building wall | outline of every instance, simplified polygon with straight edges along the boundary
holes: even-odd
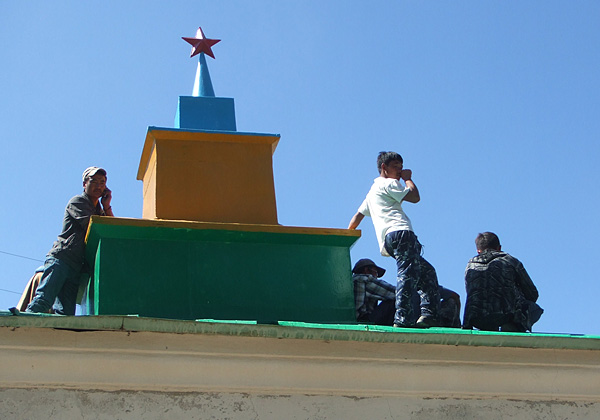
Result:
[[[360,419],[370,418],[391,419],[499,419],[508,417],[518,419],[600,419],[600,353],[594,346],[547,346],[540,348],[521,346],[495,346],[488,340],[485,344],[474,337],[468,344],[450,345],[452,335],[438,334],[437,341],[428,343],[410,333],[361,333],[275,326],[232,326],[224,333],[217,330],[189,333],[183,323],[173,323],[169,332],[145,331],[111,327],[107,330],[62,329],[30,326],[0,327],[0,413],[6,419],[196,419],[213,418],[246,419],[316,419],[327,418]]]
[[[597,420],[600,409],[599,403],[551,401],[510,400],[493,398],[485,399],[398,397],[360,398],[341,396],[309,395],[266,395],[246,393],[163,392],[119,391],[109,392],[98,390],[91,391],[58,389],[1,389],[0,394],[0,408],[5,419],[46,419],[50,420],[93,419],[151,420],[168,419],[227,419],[236,420],[263,419],[267,420],[334,419],[428,420],[432,419],[491,420],[585,419]]]

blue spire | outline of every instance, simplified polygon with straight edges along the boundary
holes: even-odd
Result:
[[[221,131],[236,131],[235,111],[233,98],[226,98],[216,97],[212,84],[205,55],[215,58],[210,48],[221,40],[206,38],[199,27],[195,38],[182,37],[185,41],[192,45],[191,57],[199,54],[197,69],[192,96],[180,96],[175,119],[175,129],[187,129]]]
[[[215,95],[211,80],[210,75],[204,53],[200,53],[199,58],[192,96],[197,97],[215,97]]]

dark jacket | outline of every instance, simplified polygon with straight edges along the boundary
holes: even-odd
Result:
[[[77,270],[81,269],[84,263],[85,239],[91,215],[105,215],[98,202],[95,206],[87,195],[83,193],[72,198],[67,204],[64,215],[62,231],[53,245],[48,255],[59,259],[65,262]]]
[[[464,324],[465,328],[477,327],[481,329],[496,329],[493,327],[509,323],[513,323],[522,326],[524,330],[531,330],[533,323],[537,321],[543,310],[535,303],[539,296],[537,289],[520,261],[505,252],[492,250],[486,250],[469,261],[465,274],[465,281],[467,296],[465,307]]]

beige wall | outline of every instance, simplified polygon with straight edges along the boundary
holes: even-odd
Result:
[[[469,345],[423,344],[407,342],[386,342],[350,340],[315,330],[313,338],[291,339],[298,328],[273,327],[275,336],[252,336],[252,329],[244,335],[117,331],[81,331],[26,327],[0,327],[0,411],[2,418],[19,419],[53,418],[60,419],[145,419],[240,418],[280,419],[327,418],[360,419],[378,418],[399,419],[441,418],[446,419],[543,418],[600,419],[600,351],[556,348],[500,347]]]
[[[429,420],[433,419],[490,420],[582,419],[597,420],[600,407],[598,403],[551,401],[545,402],[496,399],[426,399],[415,397],[352,398],[340,396],[306,395],[262,395],[243,393],[170,393],[122,391],[109,392],[97,391],[30,389],[0,390],[0,407],[2,418],[18,420],[46,419],[50,420],[93,419],[151,420],[166,419],[225,419],[238,420],[259,419],[272,420],[321,419],[350,419]]]

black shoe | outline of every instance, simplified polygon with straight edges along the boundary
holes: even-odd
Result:
[[[414,325],[405,323],[395,323],[394,322],[393,327],[402,328],[414,328]]]
[[[426,328],[435,327],[439,325],[438,321],[433,317],[431,316],[426,316],[422,315],[417,321],[416,323],[416,327],[421,328]]]
[[[522,326],[516,323],[506,323],[501,326],[500,331],[505,332],[515,332],[524,333],[527,331]]]

